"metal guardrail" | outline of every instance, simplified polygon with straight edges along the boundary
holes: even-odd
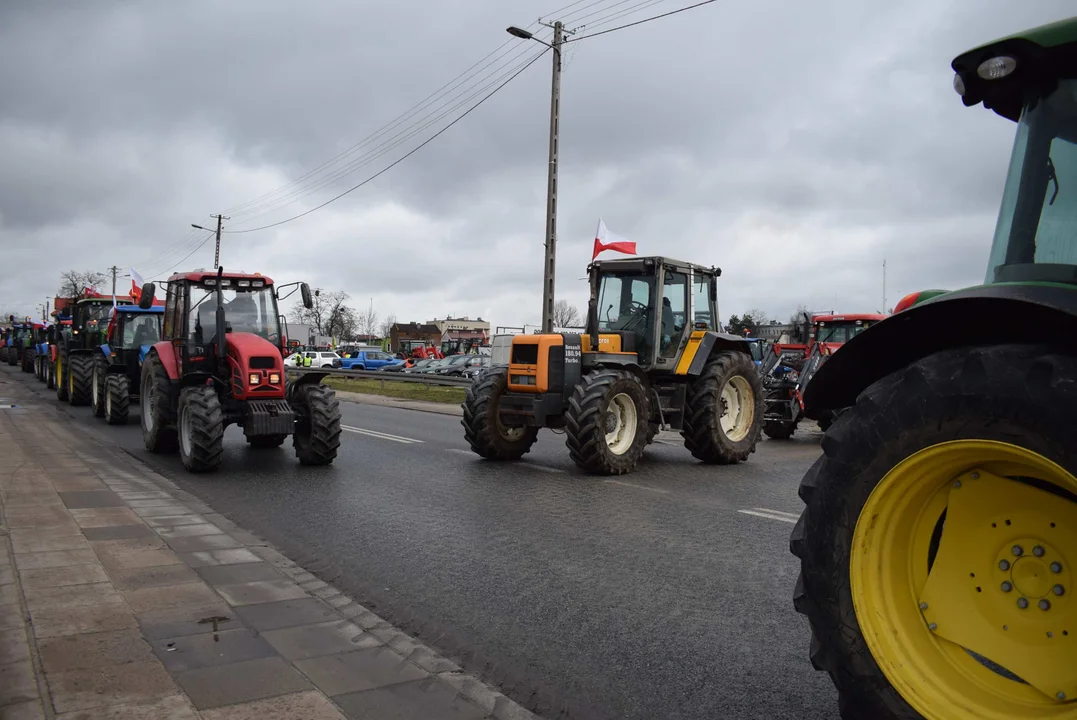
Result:
[[[333,377],[377,380],[385,382],[407,382],[430,385],[453,387],[467,387],[472,384],[472,380],[468,378],[438,375],[430,373],[385,372],[324,368],[300,368],[286,367],[286,372],[298,375],[314,372],[326,373]]]

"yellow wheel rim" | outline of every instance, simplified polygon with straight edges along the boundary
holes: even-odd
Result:
[[[935,445],[911,455],[888,472],[869,496],[854,530],[850,561],[850,584],[856,616],[869,649],[889,681],[913,708],[930,720],[1077,719],[1077,521],[1077,478],[1055,463],[1034,452],[1012,444],[983,440],[960,440]]]

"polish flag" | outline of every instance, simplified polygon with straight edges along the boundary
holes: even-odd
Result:
[[[609,231],[600,217],[598,222],[592,260],[596,258],[598,254],[606,250],[611,250],[622,253],[632,255],[636,255],[636,243],[628,240]]]
[[[139,302],[141,294],[141,289],[144,282],[140,274],[133,268],[129,268],[132,281],[132,287],[130,295],[135,304]]]

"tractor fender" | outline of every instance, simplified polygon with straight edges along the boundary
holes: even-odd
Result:
[[[111,356],[111,350],[109,344],[106,343],[99,346],[99,350],[103,353],[106,358]]]
[[[714,332],[705,332],[693,350],[693,340],[690,339],[687,347],[677,368],[677,375],[700,376],[708,360],[717,352],[732,350],[743,352],[751,359],[751,350],[750,343],[744,338],[733,334]],[[687,370],[683,369],[687,361]]]
[[[175,351],[170,341],[162,341],[153,345],[150,351],[154,353],[165,369],[170,379],[174,381],[179,380],[179,374],[177,361]]]
[[[289,379],[286,384],[286,398],[291,402],[295,389],[297,388],[313,384],[319,384],[323,378],[330,376],[327,372],[307,372],[296,376],[294,380]]]
[[[860,393],[875,382],[929,355],[956,347],[983,344],[1040,344],[1049,342],[1069,351],[1077,351],[1077,287],[1060,284],[997,284],[969,288],[937,296],[878,322],[847,342],[819,369],[803,392],[806,416],[815,420],[855,404]]]

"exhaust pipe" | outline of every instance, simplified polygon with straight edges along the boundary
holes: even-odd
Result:
[[[216,286],[217,306],[215,314],[215,319],[217,342],[217,353],[218,367],[223,368],[227,367],[226,353],[226,344],[225,333],[226,329],[225,320],[225,312],[223,308],[223,291],[222,287],[223,267],[218,267],[217,281]]]

